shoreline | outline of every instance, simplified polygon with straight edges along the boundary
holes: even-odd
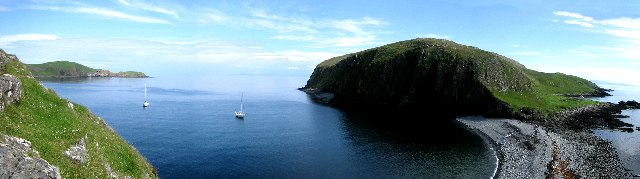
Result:
[[[564,131],[550,130],[544,127],[534,124],[512,119],[488,119],[474,115],[473,117],[461,117],[456,119],[459,123],[480,136],[495,152],[498,162],[493,178],[552,178],[556,177],[571,178],[579,177],[614,178],[621,178],[627,176],[615,150],[610,143],[588,132],[582,131]]]

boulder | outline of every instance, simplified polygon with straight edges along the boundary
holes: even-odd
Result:
[[[88,152],[86,147],[86,143],[87,137],[86,134],[84,137],[79,140],[77,144],[71,147],[64,152],[65,155],[75,161],[82,164],[86,164],[88,160]]]
[[[0,111],[4,110],[5,103],[15,103],[19,101],[21,96],[22,96],[23,90],[21,81],[16,77],[12,75],[8,74],[3,74],[0,78]]]
[[[5,136],[0,136],[0,178],[61,178],[59,169],[56,167],[50,164],[45,160],[39,157],[38,152],[32,149],[29,141],[20,138]]]

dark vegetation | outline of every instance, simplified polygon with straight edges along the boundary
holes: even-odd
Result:
[[[66,61],[55,61],[41,64],[27,64],[27,66],[34,76],[39,77],[87,77],[91,76],[100,77],[133,77],[140,78],[149,77],[144,74],[145,73],[133,71],[126,71],[122,72],[114,73],[108,70],[98,69],[94,69],[83,65],[78,63]]]
[[[528,69],[518,62],[498,54],[440,39],[415,39],[395,43],[333,58],[320,63],[314,71],[303,90],[318,96],[330,96],[325,101],[343,108],[361,109],[371,111],[406,111],[428,115],[438,114],[448,116],[473,115],[483,115],[491,117],[504,117],[525,118],[529,115],[551,116],[565,110],[595,104],[594,101],[580,99],[580,96],[602,96],[608,94],[590,81],[577,77],[558,73],[543,73]]]

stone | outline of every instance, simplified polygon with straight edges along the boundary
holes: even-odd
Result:
[[[3,74],[0,78],[0,111],[4,111],[4,106],[6,106],[5,102],[11,103],[15,103],[19,101],[21,96],[23,92],[22,84],[20,80],[16,77],[12,75],[8,74]]]
[[[87,135],[84,136],[84,137],[80,139],[76,145],[72,146],[64,152],[65,155],[73,160],[82,164],[86,164],[88,160],[88,152],[86,146]]]
[[[39,157],[38,152],[32,149],[29,141],[19,138],[7,136],[0,136],[0,161],[0,178],[61,178],[59,169],[56,167],[50,164],[45,160]]]

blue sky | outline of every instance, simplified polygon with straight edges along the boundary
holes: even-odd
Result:
[[[640,85],[640,5],[640,1],[418,1],[380,1],[376,0],[356,1],[294,1],[290,0],[268,1],[190,1],[134,0],[68,1],[45,0],[0,0],[0,48],[17,55],[24,63],[39,63],[58,60],[75,61],[96,68],[105,68],[113,71],[128,70],[142,71],[157,77],[173,75],[218,75],[241,74],[270,75],[310,75],[316,64],[329,58],[394,42],[422,37],[443,38],[501,54],[518,61],[531,69],[547,72],[560,72],[594,80]]]

